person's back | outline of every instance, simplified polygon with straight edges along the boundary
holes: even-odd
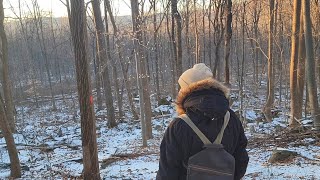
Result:
[[[176,108],[178,115],[187,114],[192,121],[207,138],[213,142],[220,131],[223,124],[223,118],[228,110],[230,113],[230,119],[223,136],[222,143],[226,151],[235,157],[235,179],[239,179],[244,176],[247,166],[249,158],[246,149],[247,142],[242,125],[240,121],[235,114],[229,107],[228,97],[229,90],[219,82],[213,79],[210,69],[203,64],[197,64],[192,68],[183,73],[179,79],[179,83],[181,89],[176,100]],[[203,143],[192,129],[181,119],[175,118],[169,126],[162,141],[160,149],[160,155],[159,170],[157,176],[157,180],[171,180],[186,179],[187,171],[188,159],[195,154],[199,152],[203,149]]]

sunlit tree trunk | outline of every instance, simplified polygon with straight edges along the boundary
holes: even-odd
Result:
[[[265,105],[263,109],[264,114],[267,121],[270,122],[272,121],[272,115],[271,110],[273,106],[274,102],[274,67],[273,51],[273,47],[274,43],[273,39],[274,33],[274,4],[275,6],[274,0],[269,0],[269,13],[270,17],[269,22],[269,27],[268,54],[268,83],[267,100]]]
[[[297,79],[297,88],[296,86],[298,93],[297,98],[298,100],[297,111],[297,119],[301,119],[302,117],[302,111],[304,92],[304,88],[306,84],[305,73],[306,53],[305,39],[304,30],[304,24],[303,13],[301,13],[300,18],[300,24],[299,41],[298,60]]]
[[[84,179],[92,179],[99,180],[100,178],[98,158],[97,144],[96,133],[96,124],[95,115],[93,109],[93,99],[90,84],[89,67],[87,53],[87,31],[85,9],[83,0],[71,0],[71,17],[72,23],[70,24],[73,44],[74,46],[75,59],[77,79],[77,83],[81,121],[82,148],[83,152],[83,167],[84,165],[83,175]]]
[[[290,84],[291,104],[290,102],[291,109],[290,126],[294,127],[299,125],[298,121],[296,120],[301,118],[301,110],[299,110],[298,102],[299,96],[298,98],[299,93],[298,88],[297,74],[298,64],[299,41],[300,20],[301,6],[301,0],[295,0],[294,3],[293,21],[292,26],[292,38],[291,52],[290,73]]]

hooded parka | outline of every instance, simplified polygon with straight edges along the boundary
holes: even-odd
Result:
[[[249,159],[246,149],[247,143],[247,139],[244,133],[244,130],[240,121],[233,111],[229,107],[229,103],[228,99],[229,95],[229,89],[213,78],[208,78],[191,84],[187,87],[180,90],[176,100],[176,110],[179,115],[186,113],[193,122],[204,134],[212,142],[215,140],[223,124],[223,118],[226,112],[230,111],[230,119],[223,136],[222,143],[226,151],[233,155],[236,163],[235,180],[241,179],[245,173]],[[160,146],[160,154],[159,169],[156,180],[185,180],[187,173],[187,166],[189,158],[203,149],[203,143],[193,130],[180,118],[175,118],[170,124],[166,131]]]

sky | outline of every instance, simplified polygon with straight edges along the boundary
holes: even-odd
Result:
[[[41,10],[45,11],[50,12],[52,8],[54,18],[55,17],[60,17],[67,16],[67,12],[66,8],[63,3],[62,4],[60,0],[37,0]],[[13,14],[11,6],[13,7],[14,11],[18,12],[18,2],[20,1],[21,3],[22,11],[27,12],[28,12],[28,5],[31,9],[32,7],[32,0],[5,0],[3,1],[4,5],[4,11],[5,17],[15,17],[14,12]],[[131,13],[130,4],[130,0],[112,0],[113,4],[112,5],[114,14],[115,14],[119,16],[126,15],[130,15]],[[61,0],[64,1],[66,0]],[[89,0],[84,0],[87,1]],[[101,9],[102,11],[102,6]],[[103,10],[102,13],[103,15]]]

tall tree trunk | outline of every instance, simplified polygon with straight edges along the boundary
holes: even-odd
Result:
[[[308,0],[303,0],[303,5],[302,3],[303,8],[304,18],[305,41],[306,49],[306,65],[308,94],[309,99],[310,103],[311,112],[314,122],[314,126],[317,131],[320,131],[320,121],[318,101],[317,92],[317,86],[315,77],[315,64],[313,48],[313,47],[312,26],[310,14],[310,1]]]
[[[84,172],[83,170],[84,179],[100,179],[99,167],[98,158],[96,132],[96,123],[95,116],[93,108],[93,97],[91,92],[89,72],[88,73],[89,68],[86,43],[87,43],[87,31],[85,9],[83,0],[71,0],[71,17],[72,23],[70,24],[73,43],[74,47],[77,81],[78,94],[79,98],[79,103],[81,119],[81,130],[82,140],[83,158]]]
[[[299,43],[298,61],[297,78],[297,88],[296,86],[298,92],[297,96],[298,102],[297,113],[297,119],[301,119],[302,117],[302,111],[304,92],[304,87],[306,83],[305,78],[305,72],[306,54],[305,38],[304,31],[304,26],[303,13],[301,13],[300,18],[300,24]],[[301,1],[300,4],[301,6]]]
[[[304,92],[304,88],[306,84],[305,77],[305,70],[306,52],[305,40],[304,31],[304,26],[303,13],[301,13],[300,20],[300,26],[299,45],[298,60],[297,79],[297,87],[296,87],[298,92],[297,97],[297,101],[298,105],[297,106],[298,112],[297,119],[303,118],[302,117],[302,111]],[[306,102],[307,104],[307,100],[306,98]]]
[[[190,16],[189,5],[190,1],[188,0],[186,0],[186,14],[184,20],[185,18],[185,30],[186,28],[185,37],[187,51],[188,67],[190,67],[192,63],[191,60],[191,55],[190,40],[189,29]]]
[[[144,55],[142,33],[141,24],[142,26],[141,16],[139,12],[138,0],[131,0],[132,18],[133,25],[134,39],[135,54],[137,63],[138,76],[139,86],[140,110],[141,114],[140,115],[141,117],[142,127],[145,126],[145,134],[143,133],[147,139],[151,139],[152,137],[151,110],[150,93],[148,79],[148,75],[146,71],[146,64]],[[144,143],[142,144],[147,145],[145,141]]]
[[[171,5],[172,3],[172,15],[175,20],[177,27],[177,37],[174,36],[174,32],[172,38],[174,43],[175,53],[176,71],[176,77],[179,77],[182,73],[182,40],[181,35],[182,31],[181,18],[179,11],[178,13],[177,4],[177,0],[172,0]],[[174,27],[174,22],[173,22],[172,26]],[[171,30],[174,31],[174,28]]]
[[[58,54],[57,47],[58,47],[56,43],[56,37],[54,31],[53,21],[53,17],[51,14],[50,22],[51,26],[51,30],[53,42],[53,44],[56,58],[55,56],[55,62],[57,65],[58,74],[60,86],[61,86],[61,94],[64,102],[65,99],[64,92],[63,88],[62,79],[60,64],[58,56],[57,58]]]
[[[268,52],[268,85],[267,100],[265,105],[263,109],[264,114],[267,121],[270,122],[272,121],[272,115],[271,110],[273,106],[274,102],[274,68],[273,50],[273,46],[274,26],[274,9],[275,5],[274,0],[269,0],[270,4],[269,5],[269,12],[270,14],[269,25]]]
[[[209,64],[211,69],[212,67],[212,25],[211,21],[212,7],[212,0],[210,0],[209,5],[208,12],[209,10],[208,17],[209,24],[208,31],[209,34],[208,37],[209,35],[208,39],[209,43],[208,41],[208,48]]]
[[[104,3],[105,20],[106,34],[106,42],[107,54],[108,58],[112,65],[113,77],[114,83],[115,85],[116,97],[119,110],[119,118],[121,118],[124,116],[123,111],[123,100],[122,102],[123,97],[122,93],[120,94],[119,80],[118,77],[117,65],[115,61],[113,59],[112,61],[111,52],[110,40],[109,29],[109,23],[107,14],[108,14],[107,6],[106,5],[107,1],[105,0]]]
[[[292,38],[291,52],[290,73],[290,84],[291,104],[290,102],[291,109],[290,126],[293,127],[298,126],[299,124],[297,120],[301,118],[301,110],[299,110],[299,99],[298,95],[299,95],[298,85],[297,76],[298,62],[299,42],[300,19],[301,7],[301,0],[295,0],[294,3],[293,21],[292,26]]]
[[[98,56],[101,61],[104,60],[104,62],[101,69],[103,76],[104,74],[103,81],[106,99],[107,114],[108,120],[108,127],[111,128],[116,126],[116,123],[114,110],[113,103],[113,99],[109,74],[109,70],[107,60],[106,48],[106,44],[104,34],[105,32],[101,15],[100,5],[99,0],[93,0],[92,3],[93,10],[95,22],[96,31],[97,35],[98,52]]]
[[[93,49],[92,47],[93,53],[94,64],[95,76],[95,82],[97,97],[97,108],[98,110],[102,110],[103,109],[102,106],[101,83],[101,60],[99,54],[98,56],[99,50],[98,39],[97,34],[95,34],[93,40]]]
[[[129,81],[128,79],[129,79],[127,71],[125,70],[125,66],[124,59],[122,54],[121,45],[119,39],[119,37],[117,37],[118,33],[118,31],[113,14],[112,14],[110,2],[109,0],[105,0],[105,8],[108,12],[109,17],[112,24],[114,34],[116,39],[115,44],[116,44],[117,52],[119,57],[120,65],[124,80],[125,88],[126,88],[128,97],[130,110],[134,117],[134,119],[139,119],[138,115],[136,111],[135,106],[133,102],[133,97],[132,92]]]
[[[158,48],[157,31],[157,19],[156,4],[156,0],[154,0],[152,1],[153,13],[153,46],[154,50],[155,64],[155,77],[156,93],[157,101],[159,102],[161,98],[161,95],[159,81],[159,73],[160,73],[159,69],[159,65]]]
[[[2,66],[2,75],[3,89],[5,101],[5,108],[7,121],[8,121],[11,132],[15,132],[16,131],[15,127],[14,106],[12,97],[11,84],[10,78],[9,75],[8,52],[8,47],[7,38],[4,27],[4,15],[3,0],[1,0],[0,3],[0,27],[1,47],[1,51],[2,53],[0,54]]]
[[[225,42],[225,83],[228,85],[230,85],[230,80],[229,65],[230,47],[231,46],[232,28],[232,0],[227,0],[226,7],[227,11],[226,12],[226,25]]]
[[[197,15],[196,0],[194,0],[193,5],[194,3],[194,25],[195,41],[196,41],[195,44],[195,63],[199,63],[201,62],[200,57],[200,49],[199,38],[199,34],[197,24]]]

